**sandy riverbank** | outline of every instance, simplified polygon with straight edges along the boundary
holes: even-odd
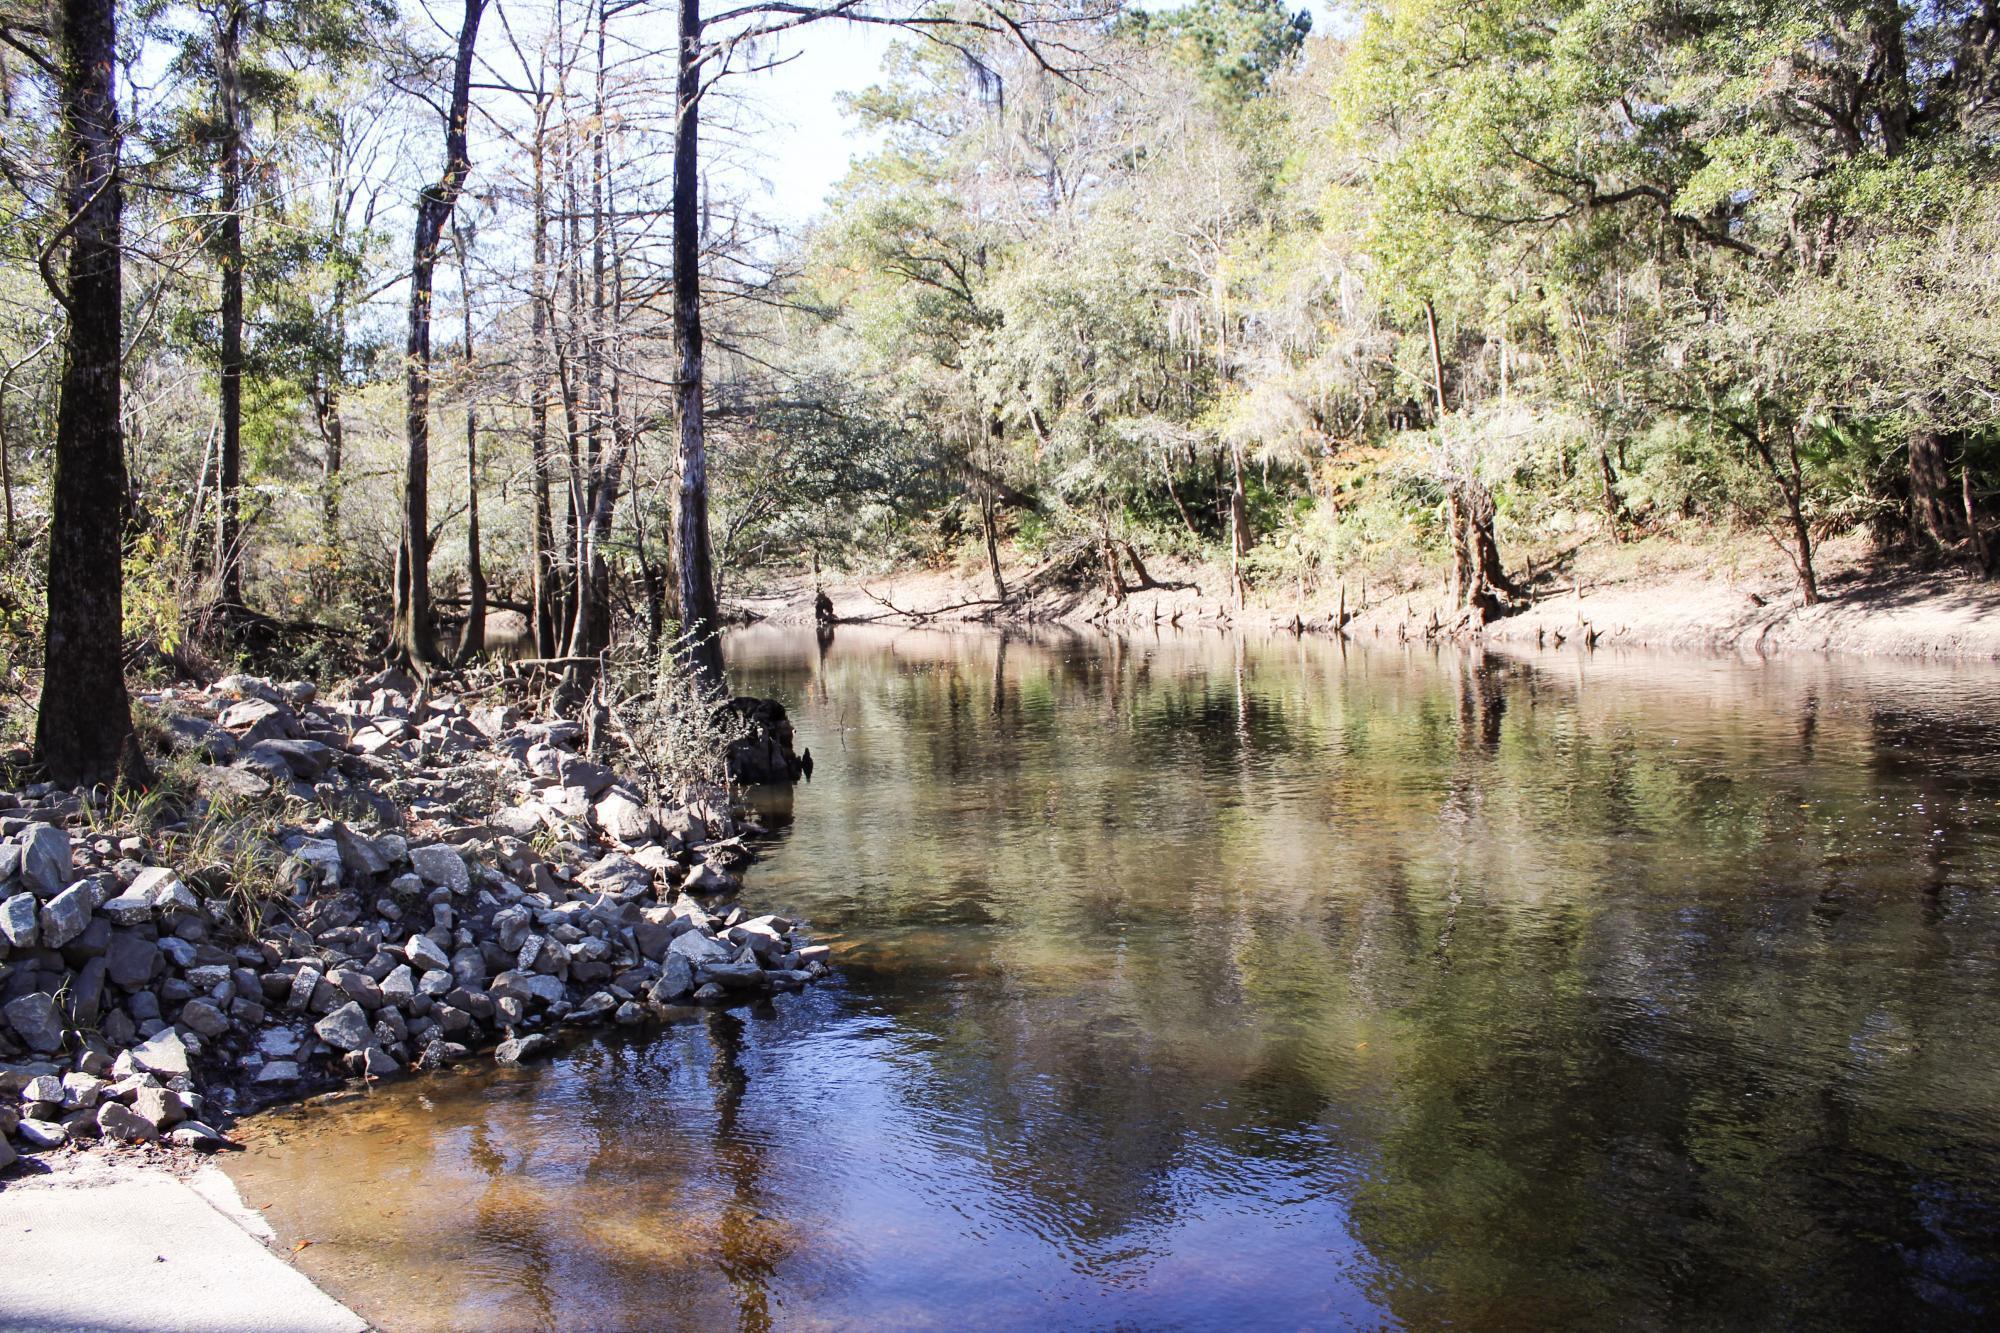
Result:
[[[1955,569],[1923,570],[1884,567],[1857,541],[1828,542],[1820,551],[1822,602],[1805,607],[1791,568],[1779,552],[1750,538],[1698,546],[1666,541],[1584,547],[1537,571],[1534,602],[1522,613],[1485,627],[1484,639],[1495,643],[1576,644],[1763,654],[1803,651],[1951,659],[2000,659],[2000,585]],[[1227,571],[1165,560],[1151,563],[1159,587],[1133,590],[1118,601],[1099,588],[1036,591],[996,608],[990,583],[980,570],[928,570],[829,580],[826,590],[842,620],[924,623],[1056,624],[1126,630],[1162,625],[1269,630],[1293,627],[1329,634],[1344,597],[1350,638],[1422,639],[1434,620],[1448,625],[1455,617],[1436,572],[1413,568],[1387,578],[1323,584],[1318,590],[1258,589],[1238,609],[1229,596]],[[814,590],[809,580],[783,578],[736,600],[751,613],[783,623],[810,622]],[[1031,568],[1002,571],[1012,587],[1026,586]]]

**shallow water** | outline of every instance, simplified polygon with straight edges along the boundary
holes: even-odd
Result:
[[[796,913],[837,950],[834,984],[639,1037],[592,1038],[545,1066],[402,1081],[352,1103],[253,1121],[231,1173],[320,1281],[385,1328],[855,1327],[1991,1327],[2000,1283],[2000,671],[1812,660],[1763,663],[1601,653],[1509,657],[1209,636],[1121,641],[843,628],[824,652],[809,631],[745,631],[730,643],[734,687],[785,698],[818,765],[814,782],[772,810],[779,831],[750,875],[749,904]]]

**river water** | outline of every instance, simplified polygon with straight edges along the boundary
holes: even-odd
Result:
[[[1758,663],[1598,652],[1522,656],[1214,636],[1108,639],[845,628],[824,648],[809,631],[746,630],[729,644],[734,687],[785,699],[818,766],[813,783],[769,804],[776,831],[745,892],[751,906],[795,913],[836,950],[838,980],[760,1008],[715,1013],[641,1037],[602,1035],[539,1067],[405,1080],[350,1102],[254,1120],[230,1171],[312,1275],[384,1328],[1554,1328],[1993,1327],[2000,1295],[2000,671],[1813,659]]]

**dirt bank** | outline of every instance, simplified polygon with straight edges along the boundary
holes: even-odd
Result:
[[[1734,538],[1703,545],[1658,540],[1615,546],[1600,543],[1552,555],[1532,568],[1534,600],[1527,610],[1484,628],[1487,641],[1553,645],[1578,643],[1749,654],[1806,651],[1959,659],[2000,659],[2000,582],[1980,580],[1962,571],[1886,568],[1857,540],[1829,542],[1820,550],[1822,602],[1804,607],[1791,568],[1780,552],[1753,538]],[[1009,587],[1030,589],[998,606],[983,571],[925,570],[829,581],[826,591],[841,620],[915,623],[1063,624],[1128,630],[1163,625],[1330,631],[1343,604],[1350,638],[1422,639],[1434,622],[1449,626],[1455,618],[1438,571],[1413,568],[1311,588],[1255,589],[1240,609],[1232,603],[1226,570],[1162,560],[1149,563],[1158,584],[1115,599],[1104,588],[1054,589],[1036,587],[1032,565],[1004,570]],[[809,579],[780,579],[736,600],[746,611],[783,623],[810,623],[815,593]]]

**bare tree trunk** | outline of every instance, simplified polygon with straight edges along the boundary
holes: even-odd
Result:
[[[985,548],[996,601],[1004,602],[1007,597],[1007,588],[1003,577],[998,549],[994,499],[990,487],[981,489],[980,508]]]
[[[681,0],[679,11],[680,46],[676,87],[678,118],[672,181],[674,321],[681,356],[678,379],[680,492],[676,529],[682,632],[687,638],[686,655],[702,687],[719,696],[725,687],[709,536],[703,391],[704,369],[701,318],[698,141],[702,24],[698,0]]]
[[[114,84],[117,57],[115,0],[66,0],[61,11],[58,94],[70,240],[63,302],[70,318],[57,418],[50,532],[44,679],[37,722],[37,746],[50,779],[64,785],[146,781],[147,767],[133,731],[122,657],[122,541],[128,498],[121,420],[122,295],[119,130]]]
[[[1981,527],[1973,489],[1971,463],[1969,456],[1960,461],[1960,487],[1965,524],[1976,565],[1982,574],[1990,576],[1993,571],[1992,555]]]
[[[1609,532],[1615,543],[1622,543],[1624,535],[1623,531],[1626,515],[1616,489],[1614,472],[1609,452],[1600,438],[1597,450],[1602,480],[1602,498]]]
[[[1243,571],[1243,564],[1249,548],[1247,498],[1243,474],[1241,445],[1232,444],[1230,450],[1233,479],[1229,500],[1229,508],[1232,543],[1231,575],[1236,603],[1239,610],[1243,608],[1246,598],[1247,581]]]
[[[557,573],[552,550],[553,530],[550,505],[549,408],[549,351],[547,343],[553,325],[548,270],[548,202],[545,166],[549,98],[545,93],[538,98],[532,154],[534,193],[533,279],[535,288],[531,313],[533,376],[530,407],[530,442],[533,473],[533,517],[531,525],[531,630],[537,655],[547,657],[556,655],[554,588]]]
[[[1169,494],[1189,534],[1199,542],[1200,534],[1178,492],[1176,485],[1170,456],[1167,451],[1163,451],[1161,456],[1162,468]]]
[[[1810,528],[1803,514],[1803,477],[1796,435],[1807,428],[1802,424],[1793,425],[1787,438],[1788,461],[1781,465],[1769,443],[1763,423],[1759,422],[1751,437],[1755,448],[1771,475],[1786,505],[1787,520],[1793,536],[1793,559],[1798,575],[1803,604],[1811,607],[1820,601],[1814,564],[1814,551]]]
[[[241,608],[241,401],[243,372],[244,264],[242,233],[242,188],[244,175],[239,67],[244,11],[242,3],[231,3],[218,24],[216,54],[218,113],[222,128],[219,168],[220,182],[221,305],[220,354],[221,444],[218,468],[217,564],[219,601],[225,610]]]
[[[454,215],[453,230],[461,283],[463,312],[463,367],[466,398],[465,413],[465,434],[468,495],[467,532],[468,610],[458,649],[458,662],[465,663],[484,650],[487,588],[481,556],[479,510],[479,476],[477,454],[478,403],[468,242],[462,223]]]
[[[429,598],[428,463],[432,296],[435,266],[443,228],[450,217],[470,167],[467,134],[470,84],[477,32],[487,0],[466,0],[458,42],[452,94],[445,126],[445,168],[439,181],[420,195],[414,232],[405,370],[405,423],[406,445],[402,538],[398,553],[388,653],[393,659],[425,669],[439,662]]]

